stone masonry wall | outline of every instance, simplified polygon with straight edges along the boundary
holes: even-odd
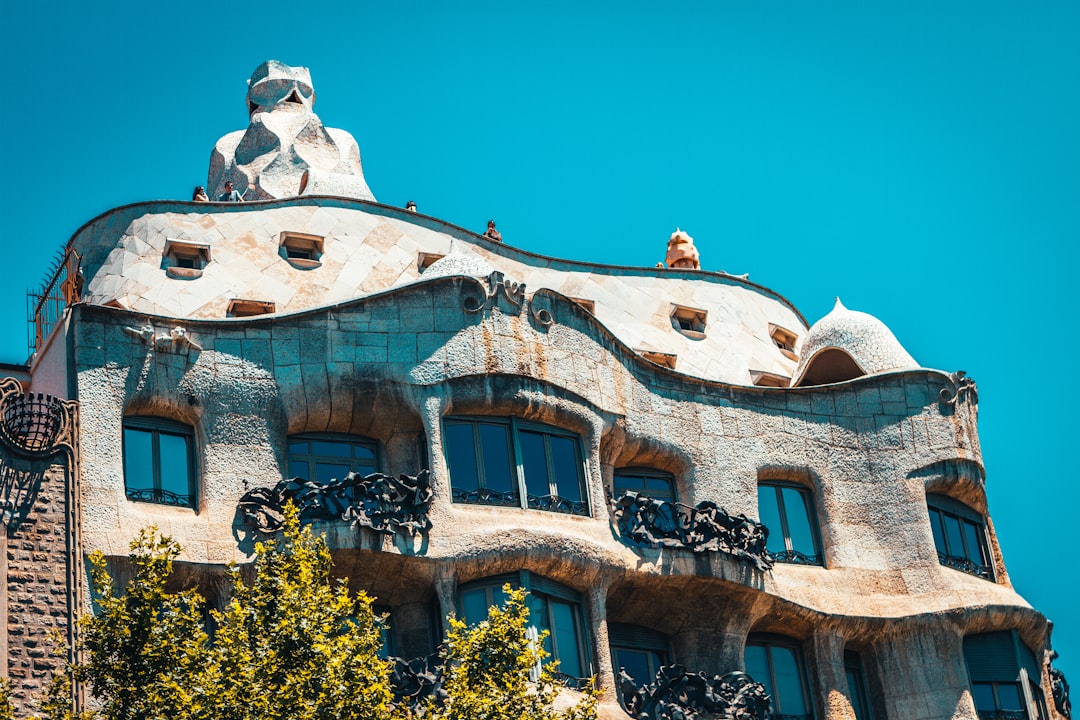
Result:
[[[29,717],[38,710],[38,702],[55,671],[63,665],[65,659],[54,654],[57,636],[67,639],[71,624],[68,589],[68,541],[65,468],[57,464],[49,467],[45,472],[31,510],[25,520],[9,532],[7,540],[7,622],[8,644],[7,668],[17,718]]]

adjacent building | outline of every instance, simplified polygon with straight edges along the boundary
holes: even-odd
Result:
[[[911,720],[1068,717],[1066,685],[1050,668],[1049,622],[1012,589],[989,514],[977,425],[977,389],[967,376],[922,367],[879,320],[841,305],[811,325],[784,296],[739,276],[702,270],[692,237],[677,229],[663,267],[620,267],[541,256],[420,213],[376,202],[364,178],[357,144],[348,133],[321,125],[308,70],[268,61],[248,83],[249,127],[221,138],[212,155],[207,190],[216,199],[229,180],[245,202],[145,202],[109,210],[78,229],[35,303],[32,358],[0,387],[0,451],[4,520],[0,640],[21,713],[27,715],[49,669],[45,628],[71,633],[73,614],[87,607],[86,553],[100,549],[123,577],[129,543],[141,527],[154,524],[183,545],[177,582],[198,587],[213,605],[226,601],[225,565],[246,560],[284,498],[336,497],[308,514],[332,544],[336,571],[390,614],[389,652],[405,659],[433,653],[447,613],[481,619],[506,581],[530,588],[533,616],[569,685],[594,674],[604,691],[603,716],[619,719],[641,699],[667,702],[662,679],[697,677],[729,688],[742,670],[769,694],[772,718]]]

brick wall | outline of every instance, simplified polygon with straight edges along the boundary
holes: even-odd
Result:
[[[18,718],[29,717],[38,710],[38,703],[54,672],[63,665],[65,658],[56,656],[57,636],[68,639],[71,620],[68,580],[69,536],[67,524],[67,500],[65,471],[62,465],[52,465],[43,470],[37,495],[29,512],[23,521],[8,531],[6,546],[7,634],[7,673],[12,686],[12,696]]]

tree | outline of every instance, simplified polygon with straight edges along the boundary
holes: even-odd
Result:
[[[554,709],[554,701],[562,686],[552,676],[557,664],[544,664],[536,684],[529,681],[530,672],[548,656],[542,645],[548,631],[541,633],[538,641],[530,641],[527,635],[529,612],[526,602],[527,591],[506,585],[503,589],[506,600],[502,606],[491,606],[486,620],[471,627],[451,615],[444,654],[444,687],[449,697],[444,707],[435,711],[434,720],[595,720],[597,694],[591,689],[576,705],[561,712]]]
[[[91,554],[91,581],[97,612],[80,619],[79,656],[86,658],[55,677],[41,708],[51,720],[405,720],[416,715],[402,703],[395,703],[390,680],[392,663],[380,657],[382,620],[376,617],[367,594],[351,595],[344,580],[331,580],[331,557],[324,539],[301,526],[296,508],[288,505],[281,538],[256,544],[252,582],[245,584],[240,567],[230,567],[233,594],[224,611],[206,611],[206,601],[194,590],[167,592],[167,584],[181,547],[152,528],[142,531],[130,546],[131,578],[120,592],[101,552]],[[535,684],[529,682],[529,671],[547,655],[539,644],[527,638],[528,611],[524,591],[507,589],[507,604],[490,609],[488,619],[470,628],[451,616],[449,634],[443,653],[448,700],[442,707],[428,706],[423,716],[435,720],[595,720],[596,697],[591,691],[576,707],[558,713],[552,706],[560,687],[546,666]],[[69,708],[73,682],[87,682],[99,709],[76,716]],[[216,626],[212,638],[204,628],[208,615]]]
[[[14,709],[10,700],[10,683],[4,678],[0,678],[0,720],[14,720]]]

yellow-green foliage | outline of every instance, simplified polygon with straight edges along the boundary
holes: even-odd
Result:
[[[50,720],[405,720],[410,711],[393,705],[390,681],[391,663],[379,658],[381,621],[373,615],[371,598],[362,593],[352,597],[343,581],[331,582],[331,557],[324,540],[300,525],[296,509],[288,507],[282,539],[257,544],[253,583],[244,584],[240,568],[230,568],[233,596],[225,610],[208,612],[217,627],[211,639],[204,630],[205,600],[195,591],[170,592],[166,589],[180,546],[151,529],[142,531],[131,546],[132,578],[119,593],[101,552],[91,555],[91,577],[97,612],[80,620],[79,654],[84,660],[55,677],[41,708]],[[447,705],[428,708],[424,720],[596,720],[596,697],[590,692],[577,706],[557,713],[551,705],[560,688],[546,666],[537,684],[528,683],[529,671],[546,653],[527,639],[528,612],[524,591],[507,589],[508,603],[491,609],[487,620],[471,628],[452,617],[445,650]],[[77,715],[71,712],[72,682],[87,682],[101,709]],[[4,714],[5,689],[0,689],[0,720],[11,717]]]
[[[10,685],[6,679],[0,677],[0,720],[14,720],[14,709],[10,700]]]
[[[545,635],[541,635],[539,643],[531,643],[526,635],[529,613],[525,600],[526,591],[508,586],[503,589],[507,599],[504,605],[490,607],[487,619],[471,627],[451,616],[445,651],[445,685],[449,698],[445,707],[434,711],[435,720],[594,720],[596,716],[596,695],[591,691],[575,706],[560,712],[553,709],[553,702],[561,687],[553,677],[554,664],[545,665],[536,684],[529,683],[529,671],[548,655],[541,646]]]

